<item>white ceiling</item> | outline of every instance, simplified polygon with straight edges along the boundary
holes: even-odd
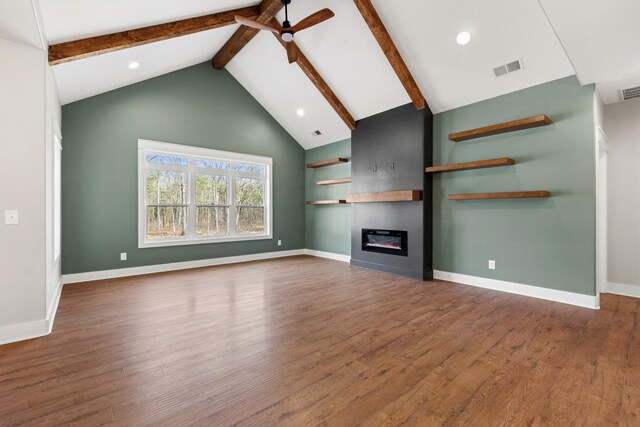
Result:
[[[372,0],[375,6],[433,110],[437,113],[574,74],[574,70],[554,30],[558,33],[574,64],[582,64],[574,56],[571,39],[575,35],[576,55],[581,56],[579,37],[573,33],[584,33],[584,28],[565,26],[567,20],[581,20],[583,15],[574,12],[583,9],[600,14],[596,4],[611,3],[598,0],[544,0],[549,21],[537,0]],[[336,12],[336,17],[316,27],[297,34],[296,42],[354,117],[360,119],[411,102],[352,1],[344,0],[295,0],[289,9],[292,23],[325,6]],[[270,34],[260,34],[231,61],[227,68],[235,77],[303,147],[308,148],[348,138],[351,132],[297,66],[287,64],[285,51]],[[210,59],[236,28],[231,26],[220,29],[54,66],[54,71],[63,103],[71,102]],[[137,0],[40,0],[44,24],[49,42],[53,43],[133,28],[255,4],[259,0]],[[492,68],[522,57],[525,70],[499,78],[494,77]],[[454,39],[460,31],[471,31],[472,41],[466,46],[458,46]],[[138,70],[130,71],[126,66],[133,59],[143,64]],[[296,115],[297,108],[304,108],[306,113],[302,118]],[[324,133],[319,138],[311,135],[317,128]],[[591,28],[594,38],[599,33]],[[593,66],[585,63],[585,70]]]
[[[640,85],[640,0],[539,0],[573,64],[577,74],[583,84],[597,83],[598,89],[606,104],[620,101],[617,90]]]
[[[295,39],[300,48],[308,57],[316,69],[338,96],[351,114],[357,120],[411,102],[409,97],[360,14],[353,1],[337,0],[310,1],[306,0],[292,3],[294,7],[290,7],[290,21],[296,22],[324,7],[330,8],[337,16],[318,26],[296,34]],[[284,19],[283,11],[278,18],[281,23]]]
[[[261,32],[228,64],[227,68],[231,73],[271,114],[290,134],[297,141],[306,149],[349,138],[352,133],[298,66],[287,62],[285,50],[271,33]],[[305,114],[302,118],[296,114],[297,108],[304,108]],[[312,136],[314,130],[322,131],[322,136]]]
[[[402,0],[396,1],[372,0],[399,50],[416,79],[429,105],[434,112],[441,112],[574,74],[573,69],[536,0],[452,0],[442,1]],[[493,72],[495,67],[520,59],[524,59],[524,71],[496,78]],[[465,46],[456,45],[456,36],[461,30],[472,34],[471,42]]]
[[[260,0],[116,0],[39,0],[48,41],[52,44],[98,35],[121,31],[223,11],[257,4]]]
[[[0,38],[40,49],[43,49],[43,41],[41,36],[35,11],[31,0],[6,0],[0,2]]]
[[[222,46],[235,31],[236,25],[198,33],[176,38],[75,61],[64,63],[53,67],[61,103],[66,104],[148,79],[209,60]],[[128,64],[134,61],[141,63],[140,67],[134,70],[129,70]]]

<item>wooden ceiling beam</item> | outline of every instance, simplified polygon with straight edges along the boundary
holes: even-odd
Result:
[[[330,87],[309,61],[296,44],[293,42],[287,42],[293,45],[297,55],[296,62],[297,64],[340,117],[351,131],[356,128],[355,120]],[[282,46],[286,49],[286,44],[277,34],[272,33]],[[270,23],[273,25],[281,26],[274,18]]]
[[[424,109],[426,105],[425,100],[416,82],[405,63],[373,5],[370,0],[354,0],[354,2],[371,31],[401,82],[417,109]]]
[[[160,41],[235,24],[234,16],[237,15],[253,19],[260,15],[261,11],[259,5],[247,7],[161,24],[110,34],[56,44],[49,47],[49,65],[54,65],[107,53]]]
[[[296,45],[297,54],[296,63],[302,70],[344,122],[350,130],[354,130],[356,127],[355,120],[351,115],[343,104],[326,82]]]
[[[232,36],[216,54],[212,60],[212,65],[214,69],[221,70],[251,41],[254,36],[258,34],[259,30],[241,25]],[[269,23],[284,6],[280,0],[264,0],[259,4],[260,12],[255,21],[263,23]]]

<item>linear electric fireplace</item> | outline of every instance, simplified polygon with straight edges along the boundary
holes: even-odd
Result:
[[[374,252],[402,256],[408,256],[407,231],[395,230],[362,229],[362,251]]]

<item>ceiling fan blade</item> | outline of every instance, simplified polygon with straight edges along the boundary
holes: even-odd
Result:
[[[234,18],[237,23],[253,28],[260,30],[265,30],[280,34],[281,29],[267,24],[262,23],[240,16],[236,15]]]
[[[329,9],[325,8],[305,18],[291,28],[291,32],[297,32],[318,24],[327,20],[335,16],[335,14]]]
[[[293,42],[287,42],[286,45],[287,56],[288,58],[289,64],[296,62],[297,58],[297,54],[296,47]]]

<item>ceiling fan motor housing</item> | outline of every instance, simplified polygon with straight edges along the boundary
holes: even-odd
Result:
[[[292,41],[294,37],[294,32],[287,30],[292,27],[291,26],[290,22],[287,20],[285,20],[282,25],[283,30],[281,32],[281,38],[284,42],[288,42]]]

